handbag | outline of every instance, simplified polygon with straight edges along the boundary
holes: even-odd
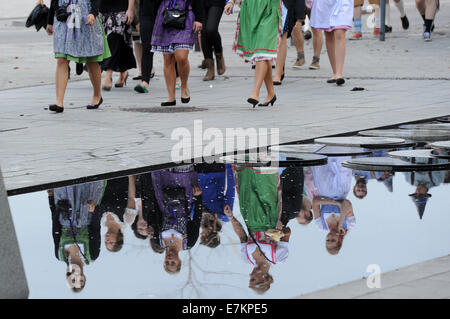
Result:
[[[183,30],[185,29],[186,21],[186,10],[179,10],[179,8],[177,4],[176,5],[177,0],[171,0],[169,6],[165,9],[163,17],[163,21],[162,23],[164,27],[166,27]]]

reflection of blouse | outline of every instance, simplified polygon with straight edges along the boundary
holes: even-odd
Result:
[[[325,231],[329,231],[329,227],[327,222],[325,221],[333,214],[335,214],[338,219],[339,219],[341,211],[340,210],[339,206],[330,204],[325,204],[320,207],[321,212],[321,216],[315,219],[315,222],[318,228]],[[356,220],[355,216],[349,216],[351,217],[346,217],[344,220],[344,229],[348,230],[354,228],[356,224]]]
[[[261,235],[264,236],[262,232],[258,232],[253,234],[257,241],[259,246],[267,258],[276,264],[280,263],[284,263],[287,258],[289,254],[288,245],[290,243],[281,241],[272,243],[260,241]],[[242,258],[246,263],[254,265],[256,263],[252,255],[258,247],[254,242],[249,242],[245,243],[241,243],[241,254]]]
[[[312,170],[314,178],[314,182],[319,196],[324,196],[336,200],[345,199],[350,191],[352,178],[352,170],[349,169],[342,166],[342,162],[352,158],[350,157],[332,157],[328,159],[328,164],[323,166],[312,167]]]

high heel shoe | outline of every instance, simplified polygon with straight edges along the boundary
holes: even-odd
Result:
[[[64,111],[64,107],[59,106],[55,104],[51,104],[53,105],[49,105],[49,110],[52,111],[56,112],[57,113],[62,113]]]
[[[265,107],[269,106],[269,103],[272,107],[273,106],[277,98],[275,94],[274,97],[269,101],[267,101],[263,103],[258,104],[258,106]]]
[[[336,83],[336,79],[329,79],[325,82],[330,83]]]
[[[255,108],[255,106],[260,102],[257,100],[252,98],[248,98],[247,101],[248,103],[252,104],[253,108]]]
[[[128,73],[127,71],[124,81],[119,83],[115,83],[115,87],[117,88],[121,88],[125,86],[126,86],[127,81],[128,77]]]
[[[161,104],[162,107],[167,106],[175,106],[176,104],[176,100],[173,101],[163,102]]]
[[[98,104],[89,104],[85,107],[88,109],[98,109],[99,107],[103,102],[103,99],[102,96]]]
[[[342,78],[338,78],[337,80],[336,78],[336,84],[339,86],[343,85],[345,82],[346,81]]]
[[[112,87],[113,86],[109,86],[103,85],[102,88],[102,90],[107,91],[111,91]]]
[[[185,104],[190,102],[190,97],[185,98],[181,97],[181,102]]]

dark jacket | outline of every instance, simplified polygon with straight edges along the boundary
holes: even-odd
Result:
[[[89,241],[89,247],[90,257],[92,261],[98,258],[100,253],[101,241],[100,223],[101,219],[101,215],[97,209],[96,209],[93,214],[91,222],[88,227]],[[49,204],[51,212],[52,218],[52,232],[54,243],[55,256],[59,261],[59,245],[61,237],[62,231],[62,227],[59,221],[59,215],[56,211],[55,200],[53,196],[49,196]]]
[[[291,219],[296,218],[298,214],[302,207],[303,197],[304,180],[303,167],[287,167],[282,173],[280,177],[281,182],[282,194],[282,205],[281,222],[285,228]]]

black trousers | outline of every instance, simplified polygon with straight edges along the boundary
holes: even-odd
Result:
[[[151,39],[154,25],[155,21],[155,16],[151,15],[145,16],[139,16],[140,22],[140,33],[142,45],[142,58],[141,67],[142,77],[142,81],[149,83],[150,81],[151,72],[153,67],[153,52],[151,52]]]
[[[212,6],[208,7],[205,7],[205,17],[206,15],[205,23],[203,27],[201,36],[202,44],[202,48],[203,54],[205,59],[213,59],[213,51],[216,53],[222,53],[223,51],[221,37],[218,31],[219,24],[224,10],[223,5],[222,7],[216,6]]]

